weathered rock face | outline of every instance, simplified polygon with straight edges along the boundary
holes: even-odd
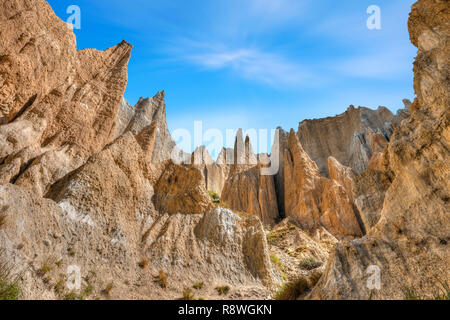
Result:
[[[442,295],[442,283],[446,283],[450,277],[448,263],[450,256],[448,247],[450,218],[449,192],[450,188],[450,131],[449,127],[450,111],[450,84],[448,73],[450,66],[450,7],[448,1],[420,0],[412,6],[409,22],[409,28],[412,43],[418,47],[418,54],[414,64],[414,86],[417,96],[411,116],[408,120],[403,121],[392,137],[388,150],[389,165],[395,177],[386,194],[380,220],[364,238],[355,241],[339,243],[331,256],[324,275],[311,295],[314,298],[353,299],[365,299],[369,297],[384,299],[404,299],[407,292],[423,298],[433,298],[438,295]],[[379,290],[371,290],[366,283],[372,273],[366,273],[368,266],[377,266],[381,273]]]
[[[198,210],[205,209],[201,214],[184,214],[196,212],[203,200],[209,200],[207,193],[203,199],[196,198],[194,182],[204,183],[197,169],[170,163],[156,168],[147,158],[152,151],[150,144],[155,142],[155,125],[150,125],[135,136],[129,131],[98,154],[90,158],[87,163],[52,186],[45,199],[14,185],[0,186],[0,207],[7,220],[0,233],[0,248],[6,249],[8,260],[13,263],[16,269],[24,272],[23,299],[59,299],[69,292],[60,275],[65,274],[68,267],[79,269],[82,277],[88,279],[93,288],[91,299],[95,295],[102,296],[102,291],[111,283],[113,288],[106,298],[135,299],[178,299],[183,289],[201,281],[206,284],[200,295],[218,299],[214,287],[228,283],[233,289],[230,297],[266,297],[270,294],[266,286],[272,286],[273,276],[264,230],[257,218],[244,220],[227,210],[219,208],[207,213],[208,205]],[[194,190],[188,194],[176,194],[176,190],[165,182],[168,176],[183,179]],[[154,279],[162,269],[168,276],[168,287],[163,289]],[[162,214],[156,210],[155,205],[168,207],[168,211],[179,207],[182,213]],[[170,198],[157,198],[162,189]],[[52,268],[43,275],[41,269],[46,265]],[[192,207],[184,197],[195,200]],[[60,292],[53,288],[61,281]],[[142,261],[151,261],[145,268]],[[83,282],[81,290],[89,284]],[[181,183],[185,191],[189,189]]]
[[[126,130],[129,124],[135,113],[135,109],[123,98],[120,105],[115,121],[115,128],[114,139],[115,139],[122,135]]]
[[[90,282],[97,295],[109,282],[113,283],[117,296],[129,297],[127,290],[118,279],[135,279],[140,274],[138,263],[142,257],[140,247],[142,228],[157,215],[152,200],[153,188],[150,182],[154,177],[146,159],[146,150],[139,144],[145,142],[128,133],[101,152],[93,157],[84,165],[61,180],[53,186],[46,196],[52,200],[42,199],[33,193],[11,184],[0,188],[0,206],[5,206],[8,222],[2,232],[0,247],[5,248],[17,268],[25,271],[23,299],[57,299],[68,293],[64,279],[60,278],[69,266],[75,266],[84,277],[96,275]],[[56,292],[54,287],[58,281],[63,281],[59,289],[66,292]],[[49,270],[43,275],[41,270],[45,264]],[[31,262],[31,268],[25,267]]]
[[[355,204],[360,214],[362,223],[366,231],[368,231],[377,224],[381,216],[381,211],[383,207],[386,192],[392,183],[393,174],[389,168],[389,161],[387,157],[387,152],[383,152],[374,154],[367,169],[361,174],[355,177],[352,189]]]
[[[91,49],[77,51],[74,36],[65,23],[56,17],[44,0],[32,1],[5,1],[0,18],[1,35],[0,50],[0,88],[0,117],[4,124],[0,131],[0,160],[1,184],[11,182],[33,191],[39,195],[44,195],[50,185],[84,163],[90,155],[99,151],[112,139],[115,119],[127,82],[127,66],[132,46],[124,42],[103,52]]]
[[[134,195],[124,196],[123,192],[115,193],[117,197],[109,198],[113,193],[107,192],[109,203],[103,199],[100,192],[75,184],[83,176],[79,175],[58,197],[63,197],[58,205],[54,201],[37,197],[33,193],[13,185],[0,186],[0,206],[8,219],[0,234],[0,247],[6,249],[6,258],[22,276],[22,299],[61,299],[71,292],[67,287],[73,277],[65,278],[67,270],[79,270],[82,279],[81,288],[72,292],[79,295],[89,284],[93,289],[86,299],[102,298],[111,299],[179,299],[184,289],[200,281],[204,282],[204,288],[197,293],[199,298],[221,299],[214,288],[227,284],[232,288],[228,298],[265,298],[271,293],[267,288],[273,284],[273,273],[264,231],[260,221],[256,218],[244,220],[227,210],[219,208],[202,215],[159,215],[149,209],[132,212],[135,207],[125,208]],[[156,279],[161,269],[168,276],[166,288],[162,288]],[[94,209],[87,205],[89,200],[101,206]],[[148,266],[143,267],[142,261],[150,261]],[[44,266],[48,266],[51,270],[43,272]],[[110,285],[113,289],[105,292]]]
[[[154,137],[156,134],[154,125],[149,127],[152,137],[145,136],[141,133],[149,132],[144,129],[139,135],[134,136],[130,133],[125,134],[98,154],[90,158],[86,164],[53,185],[46,197],[55,200],[62,207],[74,208],[75,211],[86,214],[100,210],[110,216],[116,216],[117,221],[131,216],[135,216],[136,212],[142,215],[148,215],[149,211],[154,212],[154,207],[152,202],[153,188],[151,183],[156,180],[158,173],[149,163],[148,159],[152,152],[152,145],[155,141]],[[86,197],[87,192],[92,196]]]
[[[278,217],[278,211],[277,202],[273,178],[272,176],[266,176],[260,175],[260,166],[253,166],[253,167],[239,171],[232,170],[223,190],[222,197],[222,201],[231,209],[247,213],[258,217],[266,224],[274,224]]]
[[[177,165],[169,161],[165,167],[161,176],[155,186],[155,202],[158,210],[163,213],[176,214],[176,213],[195,214],[202,213],[208,211],[212,208],[210,197],[206,189],[204,178],[200,170],[194,166],[181,165]]]
[[[214,288],[227,284],[233,289],[227,298],[267,298],[270,288],[286,273],[291,277],[318,269],[324,275],[309,297],[338,299],[405,298],[405,291],[430,299],[439,294],[439,285],[448,280],[450,204],[450,132],[449,128],[450,106],[450,9],[447,0],[419,0],[413,7],[409,23],[411,40],[419,49],[414,67],[416,99],[395,116],[383,107],[374,112],[365,108],[351,109],[339,117],[301,122],[298,134],[279,130],[271,155],[255,155],[249,140],[239,130],[234,149],[224,149],[215,164],[204,147],[198,148],[191,157],[195,164],[179,165],[170,160],[175,145],[170,137],[165,116],[164,91],[131,107],[123,98],[131,46],[124,42],[103,52],[89,49],[77,51],[73,33],[53,13],[45,1],[8,0],[0,6],[0,253],[22,276],[23,299],[58,299],[69,293],[70,280],[63,277],[70,270],[79,270],[83,280],[77,294],[90,284],[94,288],[90,298],[151,299],[178,299],[183,289],[199,282],[206,283],[198,298],[220,298]],[[222,194],[222,201],[234,210],[246,212],[254,217],[243,219],[227,209],[212,206],[208,190]],[[380,289],[375,291],[366,285],[371,271],[381,270]],[[266,235],[262,224],[272,224],[285,214],[288,218]],[[281,168],[271,176],[261,173],[278,158]],[[279,255],[285,269],[270,262],[270,253]],[[166,289],[154,280],[162,273],[168,276]],[[358,237],[362,239],[337,242],[336,238]],[[326,267],[321,266],[332,251]]]
[[[317,165],[309,157],[298,140],[293,130],[291,130],[288,140],[288,148],[285,152],[285,166],[284,170],[285,178],[285,206],[286,216],[291,217],[297,222],[301,223],[302,227],[308,229],[312,229],[320,224],[320,214],[321,188],[322,180]]]
[[[314,233],[309,234],[291,223],[288,218],[269,231],[267,235],[270,253],[277,258],[274,263],[276,270],[281,273],[284,278],[291,279],[296,279],[301,275],[307,276],[312,273],[323,272],[324,266],[329,257],[329,253],[338,241],[336,238],[323,228],[319,228]]]
[[[278,169],[274,177],[275,181],[275,188],[277,196],[277,200],[280,218],[285,218],[285,207],[284,202],[285,198],[284,185],[284,153],[287,148],[288,133],[280,127],[278,127],[275,134],[274,140],[271,151],[271,163]]]
[[[226,164],[225,157],[223,160],[223,164],[215,163],[209,154],[205,146],[199,146],[193,153],[191,157],[191,163],[201,171],[205,181],[207,190],[216,193],[220,197],[222,193],[223,188],[229,174],[231,166]],[[218,162],[222,161],[219,159],[223,156],[219,155]]]
[[[302,147],[295,132],[291,130],[288,139],[288,148],[285,152],[284,161],[284,174],[285,210],[286,216],[306,230],[313,230],[323,226],[334,235],[339,237],[346,236],[361,236],[363,232],[359,219],[359,215],[353,204],[352,194],[348,191],[352,183],[351,169],[343,167],[334,159],[330,159],[330,171],[334,179],[328,179],[321,176],[317,166]]]
[[[152,122],[149,126],[143,129],[136,137],[136,139],[144,152],[145,156],[145,161],[147,162],[151,162],[154,151],[155,146],[158,133],[158,122]]]
[[[154,152],[152,159],[153,163],[159,163],[171,159],[172,153],[176,143],[172,139],[168,127],[166,118],[165,91],[160,91],[152,98],[140,99],[133,109],[133,114],[129,121],[125,130],[123,131],[131,131],[134,135],[153,122],[157,122],[159,123]],[[123,113],[127,115],[122,118],[129,118],[129,114],[125,105]]]
[[[274,176],[270,175],[261,175],[262,164],[254,164],[258,162],[252,148],[248,137],[243,142],[242,130],[239,130],[236,139],[234,151],[234,164],[225,183],[222,193],[222,201],[231,209],[247,213],[258,217],[266,224],[273,224],[279,216]]]
[[[342,164],[351,168],[358,174],[363,172],[366,168],[373,153],[371,142],[370,135],[374,133],[378,133],[388,138],[392,135],[394,125],[398,123],[399,119],[395,116],[385,107],[380,107],[376,110],[360,107],[355,109],[352,105],[346,112],[340,115],[323,119],[305,120],[299,124],[298,135],[301,144],[312,160],[316,162],[320,172],[324,176],[329,177],[328,166],[328,158],[331,156],[335,158]]]
[[[214,163],[214,160],[213,160],[205,146],[201,146],[196,148],[191,157],[191,163],[195,165],[201,166],[202,165],[210,165]]]
[[[233,288],[228,298],[267,298],[273,275],[263,225],[255,218],[244,220],[227,210],[218,208],[213,210],[202,173],[193,166],[180,166],[167,161],[174,145],[167,128],[163,91],[151,99],[142,99],[134,109],[123,99],[127,78],[127,64],[132,46],[124,42],[103,52],[91,49],[76,51],[75,38],[64,22],[58,19],[45,1],[2,1],[0,15],[0,211],[2,221],[0,233],[0,252],[18,273],[23,271],[23,299],[60,299],[70,292],[71,279],[65,278],[68,269],[81,271],[82,285],[71,294],[81,294],[86,286],[92,285],[93,293],[85,298],[156,299],[178,299],[184,289],[202,280],[206,287],[198,292],[205,298],[220,298],[214,287],[228,284]],[[168,275],[167,289],[154,281],[160,270]]]
[[[269,290],[261,285],[272,286],[274,279],[274,274],[271,264],[264,230],[260,221],[254,217],[245,220],[228,210],[220,207],[201,215],[185,215],[181,214],[169,215],[161,215],[143,236],[144,253],[151,260],[155,270],[166,270],[170,282],[178,283],[179,292],[195,283],[204,282],[206,288],[200,291],[200,295],[217,297],[217,293],[211,293],[215,287],[226,284],[230,285],[232,291],[229,298],[244,298],[251,292],[251,296],[267,297]],[[168,294],[163,292],[164,297]]]
[[[204,170],[204,174],[206,182],[206,186],[207,190],[217,193],[221,197],[223,189],[228,178],[231,167],[227,165],[219,165],[215,163],[210,165],[205,166]]]
[[[230,246],[225,252],[234,256],[234,246],[242,247],[242,251],[244,260],[241,264],[246,266],[250,272],[255,278],[262,279],[265,284],[270,286],[273,279],[273,274],[268,252],[266,237],[261,221],[254,216],[244,220],[227,209],[217,208],[208,214],[205,214],[196,227],[194,231],[196,235],[199,239],[207,239],[219,247],[225,247]],[[214,252],[208,253],[212,256]],[[220,256],[219,251],[216,256]],[[225,260],[222,263],[227,264]]]
[[[333,157],[329,157],[328,162],[328,167],[331,180],[334,180],[342,186],[343,186],[347,194],[351,197],[353,196],[352,187],[353,187],[353,183],[355,176],[351,168],[346,167],[341,164]]]
[[[217,164],[222,165],[226,165],[224,164],[230,165],[234,164],[234,149],[232,148],[223,148],[219,154],[217,159],[216,162]]]
[[[0,86],[1,90],[0,101],[0,124],[10,123],[34,103],[38,96],[42,98],[48,95],[53,90],[65,82],[68,75],[67,71],[73,70],[77,62],[77,56],[75,38],[63,22],[56,18],[49,5],[44,1],[2,1],[0,17],[0,76]],[[48,77],[49,73],[52,73],[52,77]]]

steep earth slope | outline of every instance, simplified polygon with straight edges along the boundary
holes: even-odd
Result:
[[[389,144],[387,157],[395,178],[386,193],[380,220],[364,238],[350,242],[340,242],[332,253],[324,275],[311,295],[312,298],[339,299],[366,299],[370,297],[382,299],[403,299],[410,296],[432,299],[445,293],[445,285],[450,277],[448,265],[450,258],[448,243],[450,239],[449,229],[450,195],[450,131],[449,127],[450,113],[450,81],[448,75],[450,68],[450,7],[448,1],[434,0],[419,0],[413,5],[409,20],[409,29],[411,41],[419,49],[414,64],[414,87],[417,97],[413,104],[411,117],[402,123],[393,135]],[[380,284],[378,288],[367,284],[372,283],[375,267],[380,269]]]
[[[65,23],[58,19],[45,1],[3,1],[0,16],[0,73],[1,77],[0,112],[0,219],[0,258],[11,264],[15,273],[21,275],[22,299],[98,298],[179,299],[184,290],[201,281],[204,287],[196,293],[197,298],[267,298],[276,276],[271,264],[264,230],[260,221],[255,217],[244,219],[225,209],[213,207],[200,170],[194,166],[177,165],[168,159],[174,144],[168,131],[165,115],[164,92],[160,92],[153,99],[142,99],[134,109],[122,98],[127,82],[127,65],[132,46],[124,42],[103,52],[89,49],[77,51],[74,36]],[[220,296],[215,287],[231,286],[230,294]]]
[[[0,119],[3,124],[0,129],[0,184],[12,183],[34,191],[38,196],[45,194],[50,185],[84,163],[90,155],[100,151],[112,139],[115,120],[127,83],[127,66],[132,46],[124,42],[105,51],[89,49],[77,51],[74,35],[63,21],[59,20],[45,1],[29,1],[18,0],[2,2],[0,18],[1,39],[0,46]]]
[[[341,164],[352,168],[357,174],[361,173],[365,170],[374,151],[372,148],[372,135],[375,133],[380,133],[388,140],[391,136],[396,125],[407,116],[408,112],[401,112],[396,116],[385,107],[380,107],[376,110],[372,110],[364,107],[355,108],[351,105],[346,112],[340,115],[323,119],[305,120],[299,124],[298,135],[300,142],[313,161],[315,161],[322,175],[328,176],[328,158],[331,156],[338,160]]]
[[[177,149],[168,129],[163,91],[132,106],[122,98],[127,82],[127,66],[132,47],[126,41],[104,51],[90,49],[77,51],[74,35],[43,0],[7,0],[0,6],[0,259],[7,261],[21,277],[23,299],[162,299],[176,299],[194,293],[195,298],[267,299],[280,281],[295,279],[299,275],[322,277],[308,297],[315,299],[401,299],[413,295],[434,298],[449,278],[449,168],[450,43],[450,10],[448,0],[420,0],[413,6],[409,22],[411,42],[419,48],[414,66],[416,99],[395,115],[387,109],[351,108],[339,116],[301,122],[298,131],[288,133],[279,128],[270,155],[255,155],[249,139],[239,129],[233,149],[223,149],[215,164],[204,147],[198,147],[191,156]],[[208,191],[218,192],[222,203],[213,203]],[[219,295],[216,287],[231,286],[229,295]],[[269,175],[263,173],[277,162],[278,170]],[[373,281],[374,271],[379,272],[380,287]]]
[[[350,168],[346,168],[341,165],[333,158],[329,158],[329,169],[333,179],[322,177],[315,162],[311,160],[309,156],[303,148],[294,130],[291,130],[288,139],[288,148],[285,152],[284,161],[284,195],[285,215],[305,230],[311,231],[322,226],[334,235],[339,237],[348,236],[362,236],[365,231],[360,222],[359,213],[353,205],[352,193],[350,189],[352,184],[352,173]]]
[[[236,137],[234,151],[234,163],[231,168],[223,189],[222,196],[222,200],[226,206],[234,210],[242,211],[251,215],[259,217],[264,224],[273,225],[279,216],[275,186],[274,175],[263,175],[260,170],[264,165],[257,158],[253,151],[249,137],[244,140],[242,130],[239,130]]]

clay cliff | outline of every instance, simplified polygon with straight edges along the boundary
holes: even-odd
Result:
[[[351,187],[353,174],[350,168],[343,167],[335,158],[329,158],[329,169],[332,178],[330,179],[321,176],[318,167],[303,148],[294,130],[291,130],[288,139],[288,148],[285,152],[284,161],[284,172],[285,176],[284,183],[285,200],[284,201],[286,217],[290,218],[298,224],[305,230],[312,231],[322,226],[336,236],[362,236],[365,232],[359,221],[359,213],[353,204]]]
[[[263,175],[261,169],[264,165],[257,158],[253,151],[248,135],[244,142],[242,130],[238,130],[235,141],[234,152],[234,163],[231,167],[230,171],[222,192],[222,200],[225,205],[231,209],[235,210],[259,217],[264,224],[274,225],[279,216],[275,186],[274,175]]]
[[[255,154],[250,140],[238,129],[233,149],[223,149],[217,160],[213,160],[203,145],[189,155],[177,148],[168,131],[164,90],[131,106],[123,97],[127,82],[127,66],[133,47],[124,41],[104,51],[91,49],[77,50],[74,34],[54,13],[44,0],[12,0],[2,2],[0,13],[0,263],[20,276],[20,299],[178,299],[182,297],[218,299],[252,299],[285,298],[282,286],[303,279],[304,289],[289,298],[332,299],[403,299],[407,297],[433,298],[440,295],[450,276],[448,269],[450,150],[449,114],[450,86],[448,74],[450,67],[450,7],[446,0],[420,0],[413,5],[409,21],[410,38],[419,51],[414,64],[414,87],[417,98],[395,115],[383,106],[375,110],[351,107],[340,116],[302,121],[297,131],[278,128],[270,154]],[[228,287],[231,291],[223,296],[217,287]],[[78,278],[80,286],[72,287]]]
[[[321,174],[325,176],[329,176],[328,167],[328,159],[331,155],[342,164],[351,168],[358,174],[363,172],[366,168],[374,152],[377,152],[373,149],[377,142],[373,140],[378,133],[378,139],[382,137],[388,141],[397,125],[408,116],[409,111],[406,110],[395,115],[385,107],[380,107],[376,110],[372,110],[364,107],[358,107],[350,106],[348,110],[340,115],[323,119],[305,120],[300,123],[298,129],[298,136],[302,145],[313,161],[315,161]]]
[[[131,107],[125,99],[122,100],[117,116],[115,118],[115,132],[114,137],[116,138],[128,131],[130,131],[134,134],[136,134],[152,123],[158,123],[155,146],[153,154],[151,158],[153,163],[159,163],[167,160],[172,159],[172,153],[176,145],[170,134],[166,118],[165,91],[160,91],[152,98],[140,98],[135,106]],[[183,161],[188,158],[188,155],[183,152],[179,151],[179,155]]]
[[[450,66],[450,9],[448,1],[420,0],[413,5],[409,20],[409,29],[411,41],[419,49],[414,64],[414,87],[417,97],[413,104],[411,118],[402,122],[392,136],[386,154],[387,160],[394,176],[392,183],[387,190],[379,221],[364,238],[355,241],[339,243],[331,254],[325,273],[310,297],[314,298],[337,299],[404,299],[409,296],[432,299],[441,295],[450,276],[448,267],[449,255],[448,242],[450,237],[448,232],[450,207],[449,203],[450,177],[449,157],[450,137],[449,132],[450,109],[450,84],[448,73]],[[370,266],[376,266],[380,272],[380,285],[377,289],[368,285],[368,276],[371,275]]]
[[[127,84],[127,66],[132,46],[125,42],[104,51],[89,49],[77,51],[74,34],[70,31],[65,23],[58,19],[45,1],[9,1],[4,3],[0,19],[1,38],[0,47],[0,85],[2,94],[0,96],[0,119],[3,124],[0,130],[0,184],[12,183],[33,191],[38,195],[43,196],[52,184],[80,166],[92,155],[102,150],[104,146],[112,140],[116,116]]]
[[[270,261],[265,232],[260,221],[256,217],[242,218],[228,210],[213,205],[201,170],[194,165],[177,164],[170,160],[174,146],[166,123],[164,91],[152,98],[142,99],[132,108],[123,98],[127,80],[127,64],[133,47],[125,42],[104,51],[90,49],[77,51],[74,34],[54,13],[44,0],[29,1],[17,0],[2,3],[0,18],[0,113],[0,253],[0,260],[21,276],[21,299],[176,299],[196,283],[203,282],[202,288],[196,292],[197,298],[268,298],[276,276]],[[228,285],[232,292],[222,297],[215,288]],[[71,283],[76,283],[77,271],[81,286],[71,290]]]
[[[216,162],[215,163],[205,146],[199,146],[193,153],[191,157],[191,163],[201,171],[208,191],[216,194],[220,197],[226,181],[228,177],[230,170],[231,166],[227,164],[225,158],[221,158],[226,156],[223,153],[223,149]]]

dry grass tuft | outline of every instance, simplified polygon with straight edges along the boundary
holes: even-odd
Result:
[[[52,267],[55,265],[57,265],[57,262],[55,258],[50,256],[44,259],[40,268],[37,272],[40,277],[43,277],[52,271]]]
[[[424,293],[417,293],[414,289],[410,288],[405,288],[404,290],[405,296],[405,300],[450,300],[450,289],[448,283],[445,281],[440,281],[439,279],[438,284],[433,285],[435,286],[435,287],[433,295],[433,299]]]
[[[204,286],[204,282],[201,282],[197,283],[193,285],[193,288],[197,290],[201,290]]]
[[[322,267],[322,262],[318,261],[314,258],[310,256],[305,258],[300,261],[300,267],[305,270],[313,270],[319,268],[321,265]]]
[[[140,262],[139,261],[138,265],[141,269],[145,269],[148,265],[149,264],[149,260],[146,258],[142,258]]]
[[[284,284],[275,295],[274,299],[277,300],[297,300],[302,294],[306,292],[309,288],[308,280],[304,277],[301,276],[296,279],[292,281],[290,281]]]
[[[183,296],[181,300],[194,300],[194,294],[193,294],[191,289],[189,288],[185,288],[183,292]]]
[[[65,287],[66,280],[64,275],[61,275],[60,279],[57,281],[54,287],[55,292],[60,296],[63,294]]]
[[[68,254],[70,257],[74,257],[76,254],[75,249],[71,247],[70,246],[67,250]]]
[[[158,276],[157,275],[157,280],[162,288],[167,288],[168,284],[168,275],[162,270],[160,270]]]
[[[309,277],[304,276],[300,276],[297,278],[284,284],[277,292],[274,297],[275,300],[296,300],[300,299],[310,292],[312,288],[316,285],[322,275],[321,272],[315,272],[310,273]]]
[[[296,230],[298,228],[290,223],[289,225],[283,228],[275,230],[270,231],[266,236],[267,242],[270,244],[275,244],[282,240],[292,231]]]
[[[110,296],[114,287],[114,285],[111,281],[110,283],[108,283],[106,287],[102,291],[103,294],[107,296]]]
[[[17,276],[13,276],[14,266],[4,259],[3,258],[6,254],[4,249],[0,249],[0,300],[19,300],[21,293],[21,289],[19,283],[20,278]]]
[[[6,225],[7,215],[6,210],[3,211],[3,208],[2,211],[0,213],[0,230]]]
[[[221,295],[227,295],[229,293],[230,289],[231,288],[227,285],[223,286],[216,287],[216,289],[220,296]]]

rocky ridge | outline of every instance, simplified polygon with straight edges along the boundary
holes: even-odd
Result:
[[[395,115],[382,106],[377,110],[351,107],[340,116],[301,122],[297,131],[288,133],[278,127],[270,155],[254,153],[250,140],[238,129],[234,149],[223,149],[215,163],[204,146],[198,147],[190,156],[177,149],[168,129],[163,91],[130,107],[123,96],[127,81],[127,64],[133,47],[125,42],[104,51],[90,49],[77,51],[74,35],[43,0],[4,2],[0,17],[0,246],[1,257],[22,274],[23,299],[101,298],[108,299],[176,299],[195,284],[203,283],[195,293],[200,298],[224,298],[214,288],[225,285],[232,287],[228,299],[267,299],[279,284],[303,276],[317,279],[311,292],[304,292],[298,298],[331,299],[404,298],[407,291],[432,299],[439,285],[448,279],[448,236],[449,144],[449,42],[450,29],[448,0],[419,0],[412,8],[409,24],[411,40],[419,49],[414,66],[416,98]],[[375,289],[368,285],[369,270],[381,271],[381,286]],[[70,282],[79,270],[81,287],[71,290]],[[279,170],[266,174],[274,164]]]
[[[331,155],[342,164],[351,168],[356,174],[360,174],[366,169],[371,158],[374,152],[375,137],[379,138],[384,137],[384,140],[388,141],[392,135],[395,127],[403,120],[408,117],[407,102],[406,102],[405,109],[395,115],[385,107],[380,107],[376,110],[372,110],[364,107],[358,107],[350,106],[346,112],[340,115],[323,119],[305,120],[300,123],[297,134],[303,147],[311,158],[317,165],[321,174],[325,176],[329,176],[328,167],[328,159]]]
[[[414,64],[414,87],[417,97],[413,103],[411,117],[402,122],[391,138],[386,154],[386,160],[393,176],[392,182],[386,190],[379,222],[361,239],[339,243],[332,252],[324,274],[311,295],[312,298],[329,299],[404,299],[410,296],[429,299],[448,294],[444,289],[450,276],[448,267],[449,255],[448,243],[449,239],[448,227],[449,223],[449,183],[450,179],[449,154],[450,139],[449,130],[450,84],[447,71],[450,67],[450,9],[448,1],[420,0],[413,5],[409,20],[409,30],[412,43],[419,49]],[[380,274],[378,286],[368,285],[368,278],[377,268]]]
[[[236,298],[267,298],[277,275],[271,265],[263,226],[257,218],[242,218],[227,210],[213,207],[201,171],[193,165],[178,165],[170,161],[174,145],[167,128],[163,91],[148,99],[141,99],[135,107],[130,107],[123,97],[127,81],[127,65],[132,46],[124,42],[105,51],[89,50],[77,51],[73,32],[56,16],[44,0],[33,1],[18,0],[5,3],[0,19],[2,33],[0,51],[0,67],[2,78],[0,142],[0,212],[2,221],[0,235],[1,260],[14,265],[14,270],[22,275],[22,299],[102,298],[139,299],[179,298],[186,289],[203,279],[204,287],[197,295],[220,298],[214,287],[227,285],[232,288],[230,295]],[[76,279],[81,279],[80,287],[69,289]],[[39,77],[25,79],[28,73]]]

